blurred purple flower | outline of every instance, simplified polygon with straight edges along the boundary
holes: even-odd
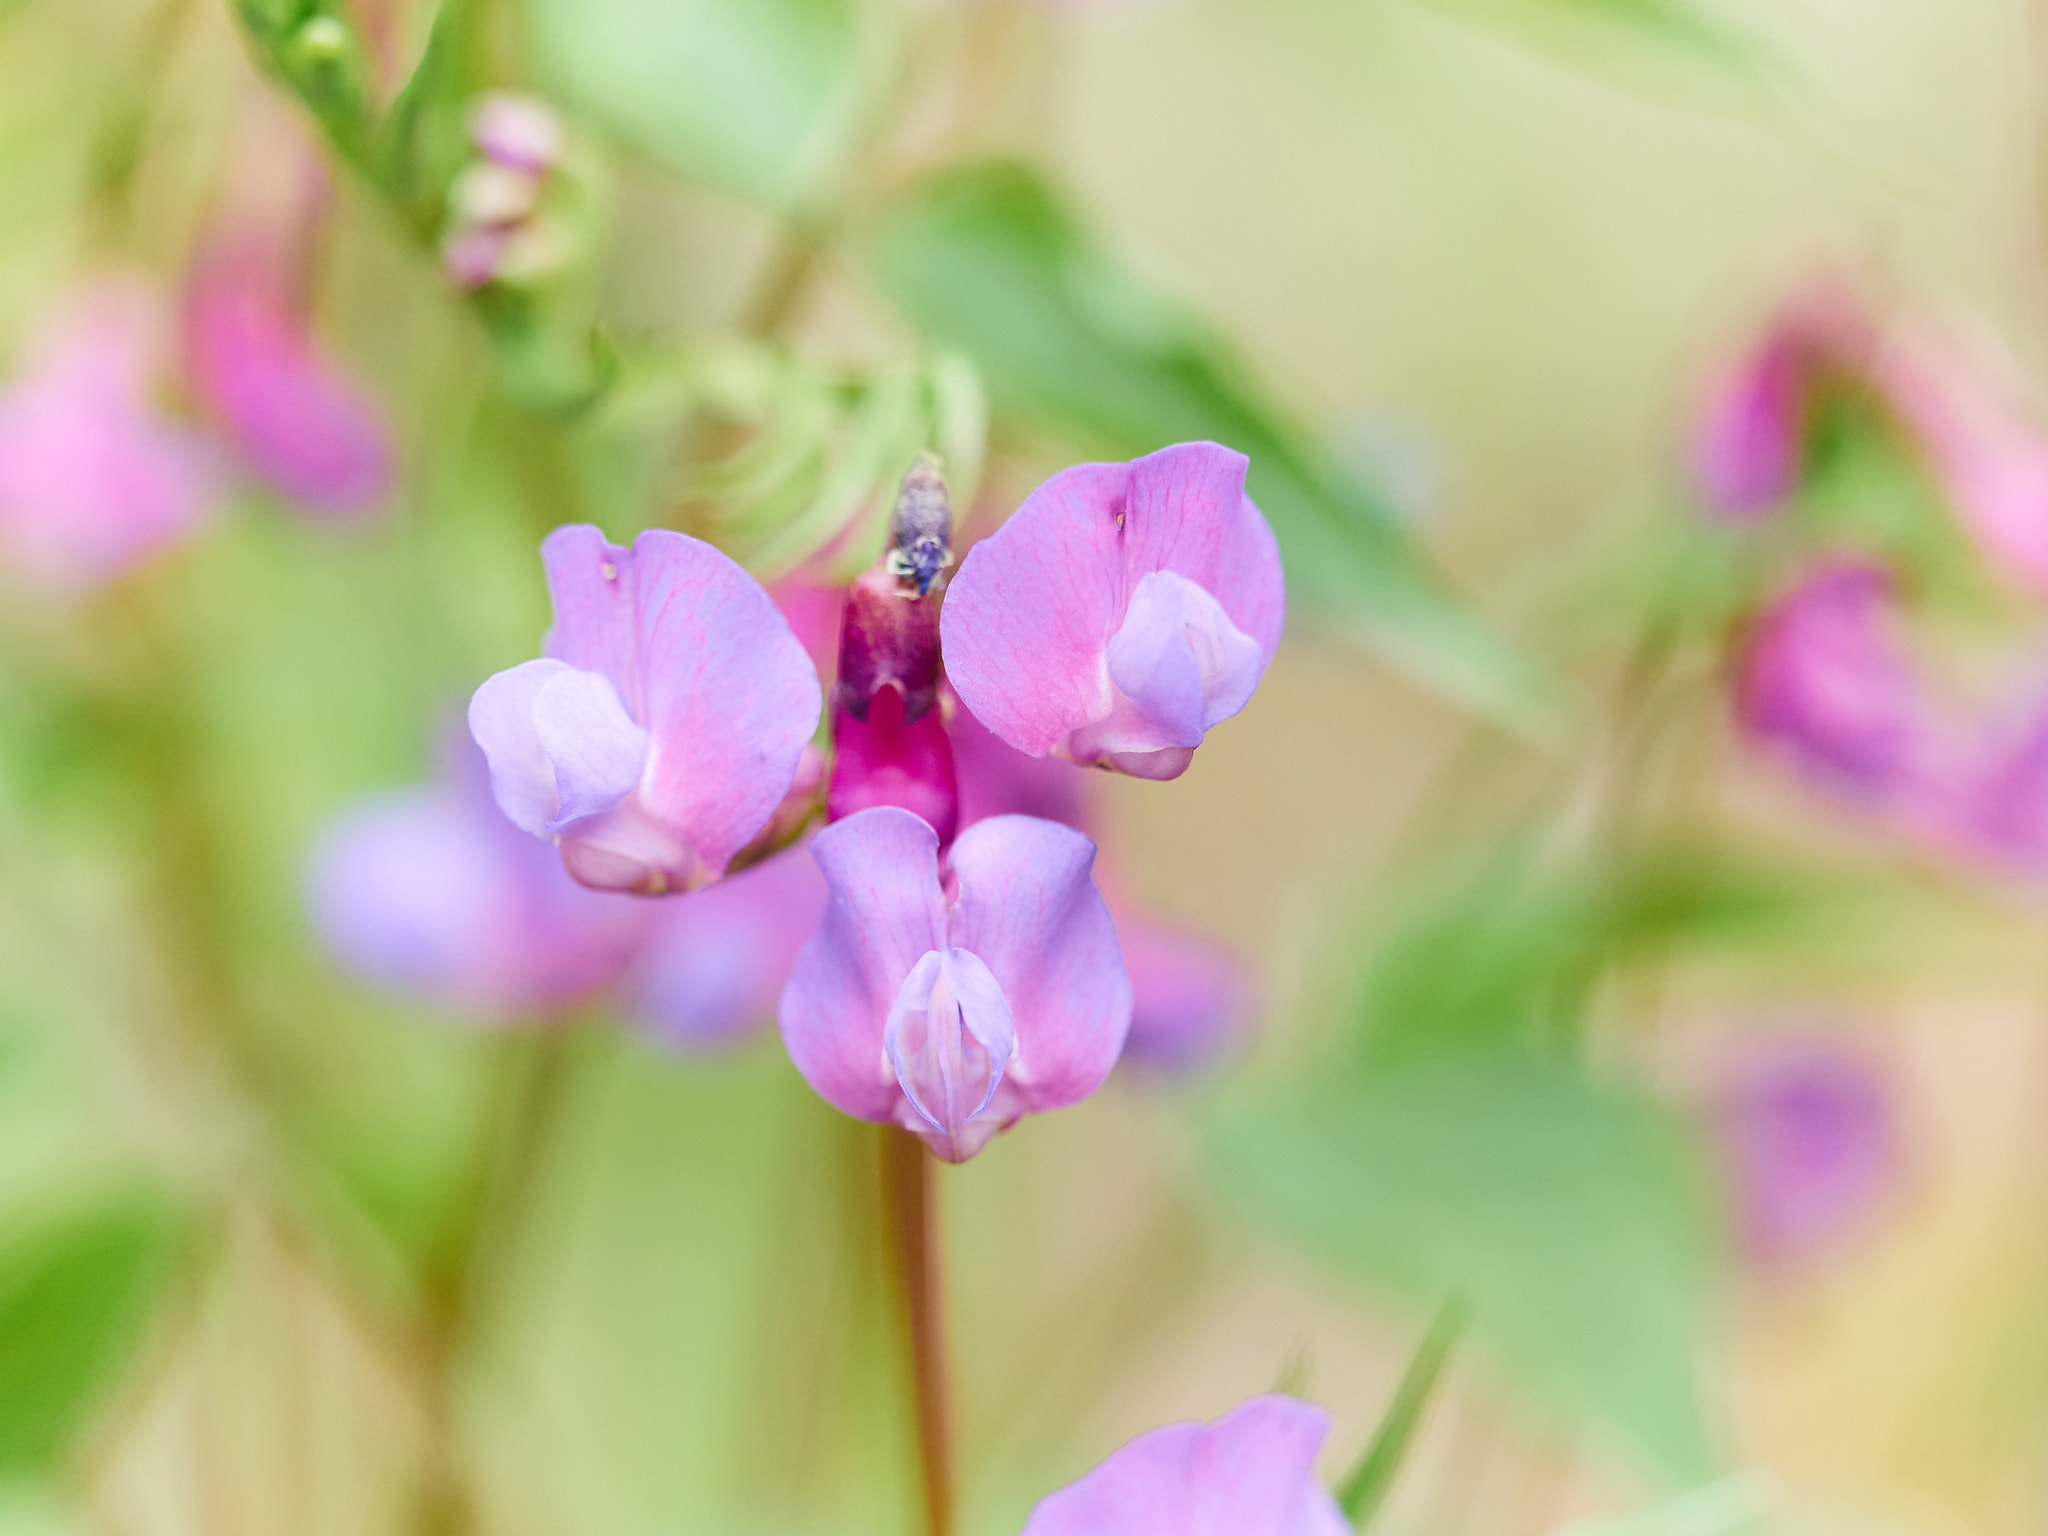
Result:
[[[470,137],[480,154],[456,176],[449,193],[449,218],[441,243],[444,265],[460,285],[473,289],[494,281],[521,282],[533,280],[560,266],[570,253],[567,231],[540,211],[547,179],[562,156],[563,132],[559,118],[545,100],[506,93],[491,93],[479,99],[470,116]]]
[[[1753,1255],[1766,1262],[1807,1256],[1840,1238],[1867,1215],[1897,1173],[1896,1129],[1882,1081],[1864,1060],[1835,1046],[1810,1043],[1761,1050],[1745,1062],[1720,1105],[1720,1122],[1735,1176],[1742,1237]]]
[[[1897,802],[1924,791],[1936,727],[1917,691],[1897,636],[1890,574],[1865,562],[1839,560],[1825,563],[1769,605],[1753,622],[1739,660],[1736,693],[1738,719],[1751,736],[1788,756],[1802,771],[1838,790],[1868,801]]]
[[[1245,456],[1211,443],[1186,443],[1122,464],[1085,464],[1062,471],[1037,488],[999,530],[973,547],[952,583],[941,620],[946,668],[962,700],[998,737],[1031,756],[1057,755],[1151,779],[1171,779],[1184,771],[1208,729],[1243,710],[1276,649],[1284,622],[1284,584],[1275,537],[1245,491]]]
[[[691,894],[654,903],[653,929],[623,990],[624,1010],[664,1040],[689,1049],[726,1045],[771,1017],[803,944],[817,931],[826,904],[826,884],[808,850],[798,847],[779,853],[759,864]]]
[[[375,401],[318,348],[305,326],[265,277],[243,262],[223,259],[205,261],[188,290],[185,321],[187,364],[193,382],[248,465],[285,496],[310,511],[340,517],[362,516],[381,507],[390,494],[393,456],[389,426]]]
[[[1212,1424],[1178,1422],[1137,1436],[1077,1481],[1041,1499],[1027,1520],[1021,1536],[1349,1536],[1350,1528],[1332,1497],[1314,1478],[1314,1461],[1332,1421],[1323,1409],[1284,1395],[1253,1397]]]
[[[320,839],[309,862],[306,893],[316,932],[337,963],[364,982],[416,994],[482,1017],[499,1019],[559,1011],[616,982],[651,929],[652,911],[642,902],[586,890],[568,877],[553,851],[512,827],[492,804],[480,754],[464,739],[447,780],[372,798],[343,814]]]
[[[1095,847],[1081,832],[1022,815],[986,819],[959,836],[942,871],[938,836],[927,822],[897,807],[859,812],[817,833],[811,848],[831,893],[823,926],[803,950],[780,1002],[782,1038],[798,1070],[823,1098],[850,1115],[911,1129],[947,1162],[963,1162],[1022,1115],[1074,1104],[1098,1088],[1117,1061],[1131,1017],[1131,993],[1109,915],[1089,876]]]
[[[557,842],[569,872],[587,886],[646,895],[694,888],[722,875],[733,858],[764,830],[795,781],[822,707],[816,671],[766,592],[731,559],[700,540],[667,530],[644,531],[630,549],[609,544],[595,526],[571,525],[552,532],[541,548],[556,616],[542,658],[498,673],[478,688],[469,708],[470,729],[489,760],[494,794],[507,818],[538,838]]]
[[[471,109],[468,126],[471,141],[489,160],[508,168],[539,175],[552,168],[560,159],[564,142],[561,120],[547,100],[511,92],[489,92],[479,98]]]
[[[162,317],[149,290],[130,279],[108,276],[83,283],[42,323],[24,354],[21,372],[0,397],[0,536],[9,558],[39,584],[71,592],[101,585],[194,530],[208,513],[218,490],[209,457],[198,437],[163,420],[149,400],[162,338]]]

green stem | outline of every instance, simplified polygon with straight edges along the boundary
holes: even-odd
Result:
[[[885,1242],[914,1392],[917,1439],[926,1536],[955,1536],[955,1521],[949,1393],[944,1348],[943,1310],[933,1158],[918,1138],[896,1126],[884,1126],[880,1133],[880,1172]]]
[[[1340,1507],[1359,1532],[1365,1531],[1383,1505],[1448,1358],[1464,1326],[1468,1309],[1455,1296],[1443,1305],[1412,1358],[1369,1445],[1336,1493]]]

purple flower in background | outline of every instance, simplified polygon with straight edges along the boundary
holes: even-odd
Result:
[[[571,525],[552,532],[541,548],[556,616],[544,657],[496,674],[478,689],[468,710],[472,733],[489,760],[494,794],[505,815],[530,834],[558,842],[569,873],[590,887],[646,894],[692,889],[722,875],[734,856],[761,833],[793,784],[821,710],[816,670],[764,589],[729,558],[703,541],[663,529],[643,532],[630,550],[609,544],[592,525]]]
[[[185,323],[187,364],[191,379],[248,465],[286,497],[312,511],[343,518],[376,511],[388,499],[392,478],[391,432],[382,412],[367,392],[319,349],[303,322],[261,274],[238,262],[223,259],[205,264],[188,292]]]
[[[691,1049],[728,1044],[771,1017],[803,944],[816,932],[827,903],[824,879],[806,848],[792,848],[694,893],[653,903],[630,902],[637,907],[654,906],[653,926],[640,958],[622,990],[625,1010],[664,1041]]]
[[[1894,801],[1924,789],[1935,727],[1920,699],[1895,632],[1891,577],[1876,565],[1844,560],[1826,563],[1772,603],[1754,620],[1739,662],[1736,703],[1740,723],[1755,738],[1779,750],[1810,776],[1869,801]]]
[[[449,219],[441,243],[444,265],[461,286],[473,289],[495,281],[522,282],[538,278],[560,266],[571,252],[566,230],[540,212],[547,179],[563,156],[562,124],[549,104],[537,98],[499,92],[481,97],[470,114],[469,133],[480,155],[458,174],[449,191]]]
[[[483,762],[470,742],[460,740],[447,781],[372,798],[343,814],[318,841],[309,863],[306,894],[316,932],[338,964],[364,982],[415,994],[489,1019],[559,1011],[616,982],[648,934],[652,913],[645,903],[583,889],[567,876],[553,851],[512,827],[492,804]]]
[[[1266,1395],[1252,1398],[1212,1424],[1185,1421],[1150,1431],[1125,1444],[1082,1478],[1042,1499],[1028,1518],[1021,1536],[1349,1536],[1350,1528],[1331,1495],[1315,1480],[1314,1461],[1332,1421],[1323,1409],[1288,1396]]]
[[[1132,988],[1133,1013],[1122,1059],[1169,1073],[1192,1070],[1209,1063],[1238,1036],[1250,1016],[1251,984],[1241,963],[1212,941],[1152,922],[1111,890],[1106,892]],[[960,823],[965,828],[994,815],[1021,814],[1058,821],[1088,832],[1093,826],[1086,799],[1092,775],[1061,758],[1031,758],[1006,745],[963,708],[955,712],[950,731],[958,772]]]
[[[9,558],[38,583],[73,592],[98,586],[195,530],[211,507],[218,489],[208,456],[198,438],[158,417],[149,400],[162,332],[161,316],[149,291],[127,278],[106,277],[84,284],[46,320],[28,345],[19,375],[0,395],[0,537]]]
[[[1211,443],[1188,443],[1123,464],[1087,464],[1061,471],[1037,488],[997,532],[973,547],[951,585],[941,624],[947,673],[963,701],[997,736],[1030,756],[1057,755],[1157,780],[1183,773],[1207,730],[1244,708],[1277,647],[1284,621],[1284,586],[1277,544],[1262,515],[1244,493],[1245,457]]]
[[[811,847],[831,894],[823,926],[802,952],[779,1005],[782,1035],[795,1066],[822,1098],[850,1115],[909,1128],[949,1163],[964,1161],[1020,1116],[1074,1104],[1098,1088],[1117,1061],[1130,1020],[1131,994],[1111,919],[1089,876],[1096,848],[1083,833],[1022,815],[986,819],[960,835],[942,871],[937,833],[925,821],[902,809],[881,806],[838,821],[815,836]]]
[[[1896,1130],[1882,1081],[1865,1061],[1837,1047],[1811,1043],[1765,1050],[1747,1060],[1720,1104],[1720,1121],[1734,1171],[1742,1235],[1752,1254],[1768,1262],[1808,1255],[1841,1237],[1869,1212],[1897,1172]]]
[[[488,160],[507,168],[540,176],[560,160],[563,147],[562,123],[550,104],[541,98],[510,92],[489,92],[479,98],[471,110],[468,126],[470,139]]]

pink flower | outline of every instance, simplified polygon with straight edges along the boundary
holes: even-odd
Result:
[[[1797,488],[1805,468],[1806,438],[1813,397],[1828,371],[1854,369],[1869,349],[1869,327],[1862,308],[1839,281],[1829,280],[1812,283],[1781,306],[1761,335],[1707,386],[1696,414],[1691,452],[1693,478],[1709,508],[1729,518],[1745,519],[1767,512]]]
[[[558,528],[541,547],[556,615],[543,658],[497,673],[478,689],[469,709],[470,729],[488,757],[497,804],[518,827],[559,844],[569,872],[587,886],[647,894],[690,889],[716,878],[767,825],[795,780],[822,706],[817,673],[766,592],[732,560],[704,542],[665,529],[643,532],[630,550],[609,544],[592,525]]]
[[[484,763],[468,740],[461,740],[447,781],[375,797],[344,813],[320,838],[308,863],[307,898],[316,933],[341,967],[370,984],[406,991],[491,1020],[560,1012],[616,982],[645,942],[653,914],[647,903],[587,890],[567,877],[553,851],[512,827],[491,802]]]
[[[389,496],[392,477],[391,431],[380,409],[364,389],[322,353],[302,323],[264,277],[238,262],[221,261],[205,266],[187,294],[186,351],[191,378],[247,464],[286,497],[314,512],[355,517],[378,509]]]
[[[858,813],[819,832],[811,845],[831,895],[823,926],[801,954],[779,1006],[783,1039],[798,1070],[824,1099],[850,1115],[909,1128],[946,1161],[963,1162],[1021,1115],[1075,1104],[1099,1087],[1117,1061],[1129,1022],[1132,1000],[1112,921],[1090,878],[1095,845],[1071,828],[1026,816],[985,819],[960,836],[942,870],[937,833],[907,810],[884,807]]]
[[[1284,586],[1277,545],[1264,519],[1244,492],[1245,457],[1211,443],[1188,443],[1123,464],[1087,464],[1061,471],[1035,490],[1002,528],[971,550],[950,587],[941,622],[946,671],[963,701],[997,736],[1031,756],[1057,755],[1154,780],[1183,773],[1208,729],[1238,713],[1248,701],[1278,644],[1284,620]]]
[[[1947,493],[1957,515],[1995,563],[2026,585],[2048,589],[2048,432],[2043,431],[2040,412],[2027,403],[2011,363],[1988,347],[1968,347],[1960,336],[1916,320],[1895,325],[1872,362],[1872,381],[1914,436]]]
[[[1181,1422],[1150,1431],[1124,1445],[1081,1479],[1043,1498],[1029,1516],[1021,1536],[1349,1536],[1350,1528],[1332,1497],[1314,1478],[1314,1460],[1331,1424],[1328,1414],[1316,1406],[1279,1394],[1252,1398],[1212,1424]]]
[[[1775,601],[1753,622],[1739,665],[1736,702],[1739,721],[1752,736],[1786,754],[1803,772],[1861,799],[1895,803],[1926,790],[1937,728],[1919,696],[1896,634],[1889,574],[1872,564],[1843,560],[1825,564]]]
[[[551,105],[541,98],[509,92],[490,92],[478,98],[470,113],[468,128],[470,139],[491,162],[538,176],[553,167],[561,157],[563,142],[562,124]]]
[[[206,451],[195,436],[160,419],[149,398],[160,339],[160,318],[149,292],[126,279],[104,278],[81,287],[33,337],[17,380],[0,396],[0,538],[12,559],[41,584],[72,592],[107,582],[197,528],[215,500],[216,483]]]

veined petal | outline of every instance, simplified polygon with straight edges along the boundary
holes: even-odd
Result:
[[[995,1097],[1015,1046],[1014,1020],[1006,997],[985,964],[969,951],[951,948],[929,952],[916,963],[900,988],[884,1028],[884,1050],[915,1118],[905,1117],[907,1127],[917,1132],[945,1160],[959,1163],[978,1151],[999,1125],[973,1126]]]
[[[648,756],[650,735],[632,720],[611,681],[602,675],[563,667],[545,681],[532,702],[532,721],[537,740],[551,767],[559,805],[548,826],[554,832],[580,819],[608,811],[629,795],[640,781]]]
[[[1262,514],[1245,493],[1246,456],[1210,441],[1173,445],[1130,462],[1125,508],[1127,588],[1132,594],[1146,573],[1174,571],[1215,597],[1234,627],[1251,638],[1268,660],[1276,650],[1284,627],[1285,589],[1278,544]]]
[[[1131,1440],[1079,1480],[1039,1501],[1021,1536],[1345,1536],[1349,1529],[1331,1496],[1314,1481],[1313,1460],[1331,1424],[1328,1414],[1311,1404],[1277,1394],[1253,1398],[1212,1425],[1189,1422],[1167,1425]]]
[[[962,833],[951,852],[960,892],[952,920],[952,942],[981,958],[1007,998],[1016,1022],[1016,1051],[1008,1074],[1022,1109],[1047,1110],[1086,1098],[1107,1076],[1122,1049],[1132,1011],[1131,989],[1109,913],[1090,877],[1096,846],[1084,834],[1054,822],[1007,814],[985,819]]]
[[[810,844],[830,895],[822,925],[801,953],[779,1003],[779,1021],[785,1044],[799,1072],[823,1098],[844,1112],[872,1120],[893,1121],[903,1097],[885,1052],[885,1029],[905,979],[927,953],[948,946],[946,903],[938,881],[937,835],[925,821],[902,809],[883,807],[863,811],[824,828]]]

